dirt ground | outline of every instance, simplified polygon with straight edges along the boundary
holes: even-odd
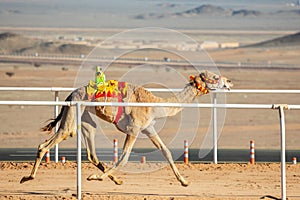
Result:
[[[176,179],[169,166],[159,163],[130,163],[115,174],[124,181],[123,185],[116,185],[108,179],[101,181],[87,181],[86,178],[93,173],[98,173],[97,169],[89,163],[83,163],[82,168],[82,191],[83,199],[113,199],[117,200],[126,199],[154,199],[160,200],[181,199],[259,199],[265,197],[265,199],[273,199],[280,198],[281,194],[280,169],[280,164],[275,164],[261,163],[252,165],[250,164],[220,164],[216,165],[212,164],[177,164],[180,172],[191,184],[187,187],[182,187]],[[42,164],[34,180],[21,184],[19,182],[24,175],[28,175],[32,167],[32,163],[6,163],[2,162],[0,165],[0,199],[76,199],[76,163],[58,163]],[[300,199],[300,165],[287,164],[287,195],[288,199]],[[146,170],[142,173],[129,173],[125,171],[129,168],[137,168]],[[158,170],[151,171],[151,168],[160,166]]]

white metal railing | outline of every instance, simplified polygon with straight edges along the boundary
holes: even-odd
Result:
[[[283,94],[299,94],[300,90],[288,90],[284,89],[280,90],[266,89],[233,89],[229,90],[219,90],[209,91],[212,93],[262,93]],[[66,92],[76,90],[74,89],[78,89],[74,87],[0,87],[0,91],[41,91],[60,92]],[[177,89],[179,88],[174,89],[160,88],[148,88],[146,89],[152,92],[179,92],[183,89]]]

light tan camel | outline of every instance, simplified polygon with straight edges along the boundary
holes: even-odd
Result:
[[[184,186],[188,186],[188,182],[182,177],[174,163],[170,152],[159,136],[154,128],[155,119],[164,117],[173,116],[182,110],[182,108],[168,107],[123,107],[99,107],[89,107],[83,108],[82,119],[82,131],[87,150],[87,154],[88,160],[101,170],[104,173],[102,175],[96,174],[89,176],[87,180],[102,180],[107,176],[119,186],[123,182],[112,175],[114,171],[127,163],[130,153],[139,133],[147,135],[153,143],[163,154],[169,163],[178,181]],[[224,77],[219,76],[210,72],[205,72],[198,75],[190,77],[190,82],[185,86],[183,90],[174,96],[166,99],[154,96],[151,92],[147,91],[145,88],[128,83],[126,92],[122,96],[124,102],[173,102],[188,103],[193,101],[196,97],[206,93],[210,90],[225,88],[229,89],[233,86],[230,80]],[[107,122],[114,123],[117,129],[126,134],[126,137],[123,148],[123,152],[118,162],[109,169],[101,162],[97,159],[94,140],[96,128],[96,124],[91,118],[90,113],[94,113],[99,117]],[[59,116],[41,130],[51,131],[60,120],[60,125],[58,131],[47,141],[39,145],[36,160],[30,175],[22,178],[20,182],[21,183],[34,179],[36,175],[38,167],[46,151],[67,138],[76,134],[76,110],[74,106],[63,106]],[[92,101],[88,99],[87,89],[88,85],[75,90],[67,97],[66,101]],[[111,98],[102,97],[93,100],[100,101],[120,101],[119,97]]]

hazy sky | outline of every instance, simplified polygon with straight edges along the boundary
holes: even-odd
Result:
[[[43,0],[0,0],[0,26],[51,27],[114,28],[133,28],[149,26],[157,26],[171,28],[210,29],[287,29],[298,30],[300,27],[300,12],[293,12],[300,9],[299,7],[293,7],[286,4],[297,1],[279,0],[212,0],[208,1],[196,0],[112,0],[89,0],[85,1],[77,0],[53,0],[49,1]],[[241,10],[242,9],[259,11],[263,14],[257,17],[253,16],[232,17],[215,15],[209,16],[202,15],[187,17],[173,17],[174,13],[179,13],[205,4],[210,4],[214,6],[219,6],[225,9]],[[293,13],[286,13],[278,15],[277,11],[288,11]],[[143,19],[137,19],[138,14]]]

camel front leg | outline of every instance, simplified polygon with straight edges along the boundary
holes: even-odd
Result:
[[[143,132],[146,133],[155,146],[160,150],[161,150],[165,158],[166,158],[170,165],[177,179],[181,184],[181,185],[185,187],[189,185],[189,183],[182,177],[177,168],[174,162],[170,151],[163,142],[157,134],[153,126],[151,126],[144,130]]]
[[[151,139],[151,140],[157,148],[161,150],[165,158],[166,158],[170,165],[178,181],[180,181],[181,185],[186,187],[187,186],[190,184],[182,177],[177,168],[175,164],[174,163],[171,153],[169,150],[162,141],[158,135],[156,135],[149,138]]]
[[[108,170],[102,175],[100,176],[96,174],[90,176],[94,179],[92,180],[98,180],[102,181],[105,178],[111,174],[112,174],[121,167],[125,165],[128,161],[132,148],[137,138],[136,136],[131,135],[127,135],[124,143],[123,152],[121,156],[120,157],[119,161]]]
[[[86,141],[87,151],[87,156],[88,160],[104,173],[107,169],[107,166],[103,163],[99,161],[95,151],[94,142],[88,138],[86,139],[90,141]],[[120,180],[114,176],[109,174],[108,176],[115,184],[120,185],[123,183],[123,182],[124,181]],[[95,175],[92,175],[90,176],[86,179],[90,181],[92,180],[99,180],[96,175],[96,179],[95,179]]]
[[[92,119],[88,112],[89,111],[84,111],[82,118],[82,128],[83,138],[85,142],[87,151],[87,157],[89,161],[104,173],[107,169],[107,168],[104,163],[100,162],[98,158],[96,153],[95,142],[94,137],[95,139],[96,128],[96,124]],[[111,175],[108,175],[108,176],[115,184],[120,185],[123,183],[122,181]],[[88,176],[87,180],[94,180],[93,175],[89,177]]]

